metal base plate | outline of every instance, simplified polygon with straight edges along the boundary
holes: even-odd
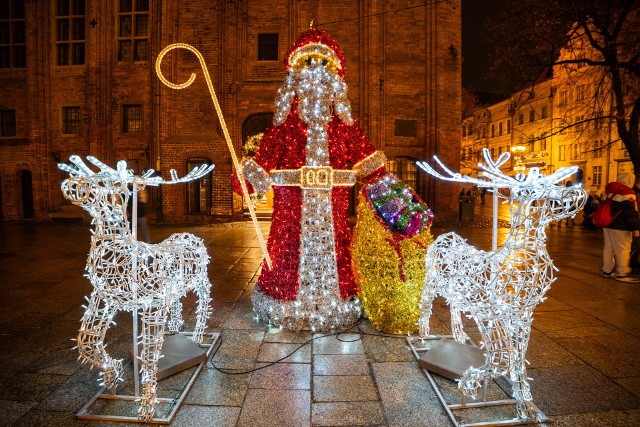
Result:
[[[418,363],[420,367],[450,379],[456,380],[462,377],[464,372],[471,367],[478,367],[484,365],[484,353],[476,347],[459,343],[451,339],[439,339],[431,349],[422,353],[418,359]]]
[[[207,361],[206,351],[183,334],[173,334],[164,336],[164,341],[162,347],[162,356],[158,362],[157,380],[159,381],[170,376]],[[133,352],[131,349],[129,353],[129,358],[133,361]],[[141,352],[141,346],[139,346],[139,355]]]
[[[107,390],[103,387],[98,392],[75,416],[80,419],[157,424],[170,424],[174,418],[211,354],[220,346],[220,333],[204,333],[204,343],[199,346],[191,342],[189,338],[192,334],[186,333],[165,336],[165,343],[173,341],[169,346],[174,362],[170,363],[165,372],[164,380],[158,383],[158,390],[163,391],[163,383],[171,382],[166,387],[169,396],[162,396],[158,393],[158,404],[153,419],[148,421],[140,420],[137,416],[139,404],[139,397],[136,397],[131,389],[132,379],[119,387],[118,393]],[[195,345],[202,355],[192,357],[197,351],[184,341],[188,341]],[[185,375],[172,375],[177,373],[180,366]],[[193,364],[194,360],[199,357],[200,362]],[[185,368],[184,360],[191,365]],[[185,369],[192,369],[190,376]],[[126,368],[130,368],[133,363],[129,363]],[[174,390],[182,388],[179,393]],[[163,356],[166,349],[163,345]],[[133,375],[132,369],[128,369],[131,373]],[[172,370],[169,375],[165,375]]]
[[[450,336],[430,336],[426,337],[408,337],[407,341],[411,350],[416,358],[449,418],[455,427],[504,426],[542,423],[549,420],[536,406],[537,419],[528,421],[518,418],[515,406],[516,401],[512,398],[510,381],[505,377],[500,377],[490,381],[486,381],[481,393],[481,397],[478,401],[468,402],[466,398],[458,388],[456,383],[450,380],[450,376],[433,375],[423,364],[434,361],[442,366],[435,369],[443,370],[452,375],[454,370],[467,369],[469,365],[460,360],[453,363],[441,360],[453,349],[458,348],[462,351],[472,354],[476,352],[466,349],[467,345],[456,343],[456,346],[449,346],[446,342],[438,346],[440,341],[451,341],[444,338],[453,338]],[[479,350],[482,356],[480,365],[472,365],[477,366],[484,364],[484,354]],[[428,356],[435,348],[436,354]],[[460,378],[461,374],[452,379]],[[461,360],[467,360],[463,356]]]

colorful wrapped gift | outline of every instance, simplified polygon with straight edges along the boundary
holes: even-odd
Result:
[[[352,245],[352,252],[355,276],[360,290],[360,297],[367,316],[378,330],[390,333],[404,334],[417,330],[417,322],[420,315],[420,301],[425,275],[425,258],[426,250],[433,240],[430,231],[433,214],[413,191],[407,185],[391,174],[387,174],[364,187],[358,197],[357,218]]]

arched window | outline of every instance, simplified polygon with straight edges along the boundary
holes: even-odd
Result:
[[[242,143],[245,144],[248,138],[257,134],[263,133],[272,122],[273,117],[273,113],[269,112],[264,113],[260,113],[252,115],[246,118],[242,126]]]
[[[211,174],[208,174],[198,180],[187,182],[187,214],[193,214],[208,215],[211,211]],[[204,164],[209,165],[212,163],[209,159],[200,158],[198,159],[187,159],[187,172],[191,171],[196,167]]]
[[[416,163],[417,159],[408,157],[395,157],[388,160],[386,166],[388,172],[394,174],[412,188],[416,193],[420,194],[418,174]]]

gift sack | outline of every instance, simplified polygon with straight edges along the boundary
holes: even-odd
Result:
[[[355,278],[359,288],[359,296],[366,315],[378,330],[389,333],[404,334],[417,330],[417,324],[420,314],[420,302],[425,276],[425,261],[426,249],[434,241],[429,230],[433,216],[416,194],[403,183],[391,175],[384,177],[365,186],[358,196],[357,219],[352,242],[352,256]],[[388,181],[380,186],[380,180]],[[400,210],[398,205],[405,205]]]

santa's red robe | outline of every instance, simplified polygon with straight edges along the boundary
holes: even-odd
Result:
[[[265,133],[251,165],[245,162],[243,169],[251,193],[255,188],[258,193],[264,193],[270,185],[274,191],[274,200],[272,224],[267,245],[273,268],[269,270],[265,261],[257,286],[257,291],[272,299],[275,304],[296,300],[299,282],[301,248],[302,188],[295,185],[279,185],[276,179],[270,180],[282,170],[295,171],[305,166],[307,138],[307,126],[299,117],[294,105],[283,125],[269,128]],[[335,114],[327,128],[329,159],[331,169],[344,171],[353,165],[358,181],[365,182],[375,178],[386,172],[384,166],[385,159],[382,152],[377,151],[357,124],[346,124]],[[350,184],[331,188],[331,195],[335,251],[340,299],[350,299],[358,292],[351,266],[349,216],[348,212]],[[237,177],[234,181],[234,191],[241,193]]]

